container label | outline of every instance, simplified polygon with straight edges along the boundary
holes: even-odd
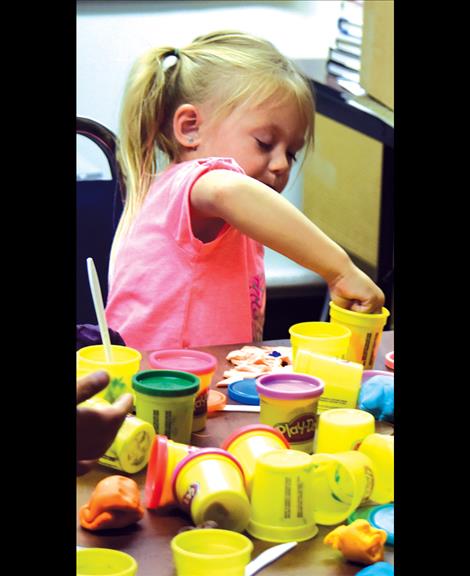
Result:
[[[208,393],[208,389],[206,389],[200,394],[196,396],[195,403],[194,412],[194,416],[199,416],[203,415],[207,413],[207,405]]]
[[[180,504],[186,511],[189,511],[192,501],[198,492],[200,487],[199,481],[194,483],[190,484],[188,488],[182,498]]]
[[[273,426],[280,431],[289,442],[305,442],[313,439],[315,431],[316,419],[316,415],[313,413],[304,413],[287,422],[278,423]]]

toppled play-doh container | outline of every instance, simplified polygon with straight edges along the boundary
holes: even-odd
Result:
[[[218,448],[206,448],[187,456],[176,466],[172,479],[172,484],[175,500],[183,510],[190,514],[195,525],[199,525],[209,520],[215,521],[220,528],[242,532],[247,526],[250,514],[250,504],[246,491],[243,470],[236,458],[226,451]]]
[[[312,485],[314,493],[314,509],[316,521],[322,525],[332,525],[342,522],[362,504],[369,499],[374,481],[374,470],[370,459],[357,451],[346,451],[346,452],[331,454],[319,453],[312,456],[314,468],[312,479]]]
[[[147,471],[145,487],[145,495],[146,507],[152,509],[174,503],[174,499],[172,487],[172,476],[177,464],[190,454],[200,449],[190,445],[175,442],[162,435],[156,435],[153,441],[150,454]]]
[[[375,420],[372,414],[368,412],[356,409],[339,408],[328,410],[319,415],[317,426],[317,430],[314,445],[314,451],[320,453],[334,453],[357,449],[360,444],[365,437],[375,432]]]
[[[119,429],[111,445],[106,451],[104,455],[99,459],[99,463],[107,467],[123,471],[130,474],[135,474],[141,470],[146,466],[149,459],[150,449],[155,433],[151,424],[131,414],[128,414]],[[80,405],[92,407],[99,409],[110,405],[110,403],[103,398],[95,396],[85,401]]]
[[[226,450],[234,456],[242,466],[245,476],[248,495],[250,495],[256,462],[260,456],[270,451],[290,448],[289,442],[285,438],[281,432],[271,426],[260,424],[255,424],[242,427],[236,430],[224,440],[221,446],[222,449]]]

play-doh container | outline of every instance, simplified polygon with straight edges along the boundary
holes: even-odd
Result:
[[[152,509],[174,503],[174,499],[172,487],[172,476],[177,464],[190,454],[199,450],[199,448],[186,444],[175,442],[162,435],[156,435],[152,444],[148,463],[145,487],[145,502],[147,508]]]
[[[372,414],[368,412],[356,409],[339,408],[325,411],[319,415],[316,435],[314,443],[314,451],[317,453],[332,453],[356,450],[365,437],[375,432],[375,420]]]
[[[301,349],[308,350],[321,354],[341,358],[346,358],[351,336],[351,331],[346,327],[338,325],[334,325],[329,322],[310,321],[298,323],[293,325],[289,328],[290,340],[292,348],[292,359],[295,363],[297,350]]]
[[[131,414],[128,414],[119,429],[112,443],[103,456],[99,459],[99,463],[107,467],[119,470],[131,474],[137,473],[145,467],[149,459],[150,449],[155,433],[151,424]],[[103,398],[94,396],[79,405],[84,406],[89,406],[99,409],[110,405],[110,403]]]
[[[177,576],[244,576],[246,566],[250,560],[254,544],[245,536],[236,532],[220,529],[205,529],[203,530],[191,530],[180,533],[171,540],[171,548]]]
[[[255,424],[242,427],[238,429],[225,439],[220,447],[232,454],[242,466],[245,477],[248,495],[250,495],[256,462],[260,456],[270,451],[290,448],[289,443],[281,432],[277,429],[267,425],[261,424]]]
[[[314,509],[316,521],[322,525],[333,525],[344,521],[356,508],[369,499],[374,483],[374,468],[370,459],[357,451],[348,451],[340,453],[328,454],[320,453],[312,455],[312,461],[314,468],[312,479],[312,487],[314,494]]]
[[[145,370],[133,375],[132,384],[135,391],[136,415],[146,421],[152,424],[156,433],[164,435],[176,442],[190,444],[195,398],[199,388],[199,378],[189,373],[170,370]]]
[[[167,349],[165,350],[158,350],[149,355],[149,363],[153,368],[188,372],[198,377],[200,381],[200,387],[195,402],[192,431],[197,432],[202,430],[206,427],[208,391],[217,365],[217,360],[215,356],[205,352],[187,349]]]
[[[246,531],[256,538],[272,542],[304,541],[314,537],[318,532],[314,514],[314,494],[312,486],[313,463],[309,455],[301,451],[288,449],[271,451],[260,456],[256,462],[251,495],[251,517]]]
[[[126,346],[116,345],[111,345],[112,362],[107,362],[104,347],[102,344],[83,347],[76,351],[76,363],[77,375],[81,377],[87,374],[97,371],[107,371],[110,377],[110,381],[106,388],[98,393],[97,396],[102,397],[110,402],[114,402],[118,397],[125,393],[130,393],[135,396],[132,386],[132,376],[139,371],[142,357],[141,353],[137,350]]]
[[[301,450],[311,453],[313,449],[313,442],[316,426],[318,401],[324,389],[324,384],[320,379],[305,374],[291,373],[273,373],[264,375],[258,378],[256,385],[260,398],[260,422],[278,429],[289,443],[292,449]]]
[[[81,548],[76,551],[77,559],[77,576],[134,576],[137,574],[138,564],[132,556],[124,552],[117,550],[105,548]]]
[[[179,462],[173,474],[172,484],[175,501],[179,504],[180,508],[190,514],[195,525],[211,520],[215,521],[220,528],[242,532],[247,526],[250,514],[250,503],[246,492],[244,474],[241,466],[237,460],[227,451],[215,448],[206,448],[189,455]]]
[[[330,321],[333,325],[347,327],[351,332],[351,336],[346,358],[348,360],[363,364],[365,369],[373,368],[378,350],[382,337],[384,327],[390,314],[388,310],[383,307],[381,313],[371,314],[361,313],[339,307],[334,303],[330,301]]]
[[[372,492],[371,491],[370,499],[380,504],[390,503],[394,501],[394,436],[383,434],[375,433],[366,437],[361,443],[358,449],[361,453],[368,456],[373,463],[375,472],[375,479]]]

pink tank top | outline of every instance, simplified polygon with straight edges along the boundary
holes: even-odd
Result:
[[[205,244],[193,235],[190,218],[190,194],[193,184],[200,176],[213,169],[224,169],[244,173],[240,166],[231,158],[207,158],[171,165],[155,178],[129,233],[122,239],[117,251],[113,270],[110,274],[106,315],[109,327],[119,332],[128,346],[147,351],[160,348],[183,347],[244,343],[261,340],[264,320],[265,300],[264,247],[226,223],[215,240]]]

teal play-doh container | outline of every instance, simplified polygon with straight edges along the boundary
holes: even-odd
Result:
[[[141,371],[135,374],[132,379],[132,384],[136,397],[135,403],[137,417],[152,424],[156,434],[162,434],[177,442],[189,444],[191,437],[195,399],[200,384],[199,377],[186,372],[171,370],[160,370],[156,369]]]

